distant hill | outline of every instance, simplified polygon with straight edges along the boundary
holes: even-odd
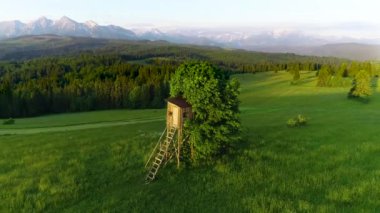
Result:
[[[380,45],[373,45],[354,43],[341,43],[337,44],[329,44],[318,46],[276,46],[254,47],[249,48],[258,51],[271,52],[290,53],[288,52],[304,55],[323,56],[344,58],[354,60],[380,60]]]
[[[0,60],[21,60],[34,58],[44,56],[51,56],[72,54],[77,53],[81,51],[91,50],[103,47],[107,45],[110,41],[103,39],[97,39],[77,37],[68,37],[53,35],[41,35],[37,36],[24,36],[0,41]]]
[[[41,35],[37,36],[24,36],[0,41],[0,60],[21,60],[47,56],[72,55],[83,53],[112,54],[122,55],[136,60],[159,57],[183,60],[194,59],[212,61],[221,64],[238,63],[242,64],[273,63],[312,62],[314,63],[331,61],[332,62],[340,61],[340,59],[329,57],[324,57],[302,56],[290,53],[267,53],[250,51],[244,50],[228,49],[217,47],[175,44],[164,41],[150,41],[144,40],[140,41],[130,40],[100,39],[94,38],[74,37],[51,35]]]
[[[356,60],[379,60],[380,58],[380,45],[371,45],[352,43],[347,43],[343,44],[330,44],[314,48],[311,49],[311,52],[307,55],[328,56],[334,56]]]

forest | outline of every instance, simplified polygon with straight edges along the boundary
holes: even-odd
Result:
[[[184,46],[168,44],[152,43],[145,45],[141,43],[118,43],[117,49],[114,44],[99,48],[92,52],[83,50],[75,53],[66,53],[62,55],[50,56],[45,56],[43,51],[35,55],[39,50],[31,50],[33,54],[19,60],[9,58],[10,53],[0,61],[0,118],[19,117],[27,117],[55,113],[89,111],[96,110],[126,108],[136,109],[149,108],[160,108],[164,106],[165,100],[169,95],[169,79],[180,64],[188,60],[208,61],[230,74],[249,73],[286,70],[292,73],[302,70],[319,71],[323,67],[328,67],[327,75],[334,76],[339,75],[343,77],[349,77],[360,67],[369,67],[365,63],[351,62],[347,60],[332,58],[299,56],[292,54],[274,54],[251,52],[237,50],[231,51],[208,47]]]

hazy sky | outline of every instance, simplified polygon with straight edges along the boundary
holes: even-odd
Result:
[[[0,20],[11,20],[18,19],[24,21],[29,21],[37,18],[41,16],[45,16],[53,19],[57,19],[65,15],[75,20],[80,21],[93,20],[101,24],[115,24],[123,26],[130,26],[134,24],[145,24],[191,26],[247,26],[285,23],[289,24],[310,23],[318,24],[345,23],[355,22],[356,23],[380,23],[380,1],[376,0],[106,0],[102,1],[98,0],[0,0]]]

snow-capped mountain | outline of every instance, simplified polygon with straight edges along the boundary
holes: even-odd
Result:
[[[92,21],[88,21],[85,23],[79,23],[65,16],[58,20],[52,20],[42,17],[36,20],[29,23],[23,23],[19,21],[14,21],[0,22],[0,39],[16,37],[19,36],[30,35],[53,34],[65,36],[71,36],[90,37],[97,38],[120,39],[136,39],[135,33],[131,31],[117,26],[111,25],[105,26],[101,26],[96,23]]]
[[[148,40],[166,40],[168,36],[169,35],[156,28],[152,28],[154,29],[144,30],[140,30],[136,29],[136,31],[134,31],[140,38]]]
[[[25,27],[26,33],[31,34],[44,34],[49,33],[50,30],[53,26],[54,22],[44,17],[42,17],[32,22],[25,25]]]
[[[0,22],[0,38],[8,38],[21,35],[25,32],[25,27],[27,26],[23,23],[19,21],[6,21],[4,22]]]
[[[0,39],[10,38],[28,35],[36,35],[53,34],[61,36],[70,36],[113,39],[144,40],[156,41],[163,40],[174,43],[213,46],[228,48],[235,48],[265,52],[272,52],[293,53],[305,55],[328,56],[332,56],[363,60],[368,59],[380,59],[380,30],[376,27],[371,25],[366,27],[361,27],[362,31],[355,29],[347,28],[347,26],[334,26],[323,29],[317,26],[305,26],[297,28],[285,27],[281,26],[277,28],[273,27],[256,28],[252,27],[238,28],[192,28],[174,27],[134,26],[133,31],[114,25],[102,26],[93,21],[87,21],[84,23],[79,23],[65,16],[58,20],[53,20],[43,17],[29,23],[23,23],[19,21],[12,21],[0,22]],[[368,34],[369,31],[372,37],[358,36]],[[332,36],[325,32],[334,32]],[[351,54],[350,51],[354,52],[362,54]],[[364,54],[367,52],[371,54]]]

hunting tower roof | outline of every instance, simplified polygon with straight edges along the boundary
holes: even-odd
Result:
[[[191,107],[191,106],[186,100],[181,97],[173,97],[175,98],[170,98],[167,100],[168,102],[178,106],[182,108],[184,108]]]

